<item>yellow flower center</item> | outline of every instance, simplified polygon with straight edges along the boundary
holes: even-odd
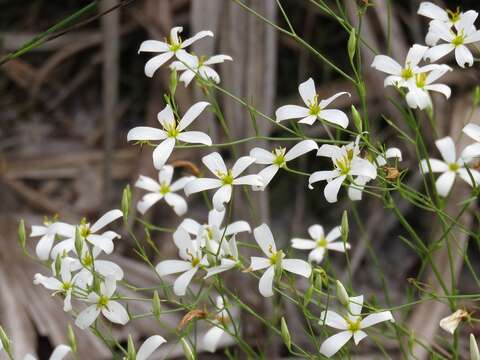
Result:
[[[465,37],[463,31],[463,30],[450,42],[456,47],[460,46],[464,44]]]
[[[222,173],[218,173],[218,174],[224,185],[230,185],[232,184],[234,179],[232,174],[231,171],[232,170],[228,170],[226,174]]]
[[[457,172],[460,168],[460,166],[456,163],[451,163],[447,166],[449,166],[449,170],[455,172]]]
[[[335,165],[342,175],[347,175],[349,172],[351,167],[351,163],[354,154],[353,149],[348,149],[346,155],[345,155],[335,161]]]
[[[86,238],[91,234],[90,228],[88,224],[87,225],[86,220],[84,217],[81,221],[79,228],[81,237]]]
[[[277,148],[272,152],[275,157],[275,159],[273,163],[279,167],[284,167],[286,164],[285,157],[285,153],[286,149],[284,148]]]
[[[97,308],[103,308],[107,306],[109,301],[109,298],[107,296],[101,295],[97,302]]]
[[[200,263],[200,259],[197,257],[192,257],[191,263],[194,268],[196,266]]]
[[[421,74],[417,74],[415,78],[416,82],[416,86],[419,88],[423,88],[425,85],[427,74],[425,73],[419,73]]]
[[[357,320],[353,321],[349,319],[346,319],[347,323],[348,323],[348,327],[347,329],[353,333],[360,330],[361,329],[360,326],[361,319],[359,317]]]
[[[326,247],[328,243],[326,239],[323,237],[319,239],[316,242],[317,247],[321,247],[324,248]]]
[[[412,78],[414,75],[414,73],[412,68],[409,64],[409,66],[403,69],[402,68],[401,76],[404,80],[408,80]]]
[[[175,123],[165,122],[166,126],[164,126],[165,130],[167,133],[168,137],[176,138],[178,136],[179,132]]]
[[[69,282],[66,282],[62,283],[61,287],[64,292],[66,292],[72,288],[72,284]]]
[[[170,192],[170,188],[168,184],[164,182],[162,182],[160,186],[159,192],[163,195],[164,195]]]

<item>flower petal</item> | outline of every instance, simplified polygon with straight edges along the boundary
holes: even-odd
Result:
[[[171,154],[174,148],[176,140],[173,138],[169,137],[160,143],[154,150],[152,156],[153,156],[153,160],[154,166],[156,169],[160,169],[164,166]]]
[[[418,65],[423,58],[425,53],[428,49],[428,47],[417,44],[414,44],[409,50],[407,54],[405,64],[406,62],[406,66],[411,65],[409,66],[415,67]]]
[[[95,271],[96,271],[105,277],[110,277],[118,281],[122,280],[124,275],[123,271],[120,266],[111,261],[103,260],[95,260]]]
[[[457,63],[460,67],[465,68],[465,64],[466,64],[470,67],[473,65],[474,59],[472,54],[470,50],[464,45],[460,45],[455,48],[455,58]]]
[[[233,180],[233,184],[236,185],[248,185],[254,187],[264,187],[263,178],[260,176],[256,174],[251,174],[253,175],[247,175],[239,177]]]
[[[322,311],[320,315],[319,325],[323,326],[324,325],[337,329],[341,330],[345,330],[348,328],[348,324],[344,318],[340,315],[333,311],[329,310],[325,311]]]
[[[364,297],[362,296],[364,295],[359,295],[361,296],[351,297],[349,299],[349,310],[350,314],[348,315],[359,316],[360,316],[362,310]]]
[[[339,97],[345,95],[351,96],[350,93],[346,92],[340,92],[333,95],[326,99],[320,101],[319,105],[321,109],[321,114],[330,103],[331,103]]]
[[[316,242],[308,239],[297,238],[293,238],[292,240],[291,238],[291,247],[296,249],[305,250],[311,250],[315,248],[316,246]]]
[[[346,177],[347,176],[343,175],[337,178],[332,180],[328,182],[324,189],[324,195],[327,202],[332,203],[337,202],[338,198],[338,192]]]
[[[254,229],[254,237],[256,241],[265,255],[270,256],[277,251],[273,235],[270,229],[267,224],[264,223]]]
[[[146,190],[150,192],[157,192],[160,190],[160,186],[156,181],[151,178],[146,176],[140,175],[134,186],[138,188]]]
[[[231,198],[232,192],[232,186],[230,185],[223,185],[216,191],[212,198],[212,202],[214,207],[216,211],[221,211],[225,210],[225,206],[224,205],[225,203],[229,203]]]
[[[87,237],[87,241],[88,241],[92,244],[101,249],[107,254],[111,254],[113,252],[114,246],[112,239],[106,236],[96,234],[92,234]]]
[[[157,119],[162,126],[166,129],[177,126],[176,125],[175,117],[171,107],[168,103],[157,115]]]
[[[245,171],[245,169],[254,163],[256,159],[250,156],[241,156],[235,163],[232,168],[232,174],[233,178],[237,178],[241,173]]]
[[[251,158],[252,157],[255,158],[255,163],[260,164],[268,165],[273,163],[275,159],[275,155],[271,152],[261,148],[256,147],[251,150],[249,154]]]
[[[423,88],[426,90],[438,92],[442,93],[447,99],[449,98],[451,94],[451,90],[450,87],[444,84],[430,84],[432,85],[427,85]]]
[[[181,275],[175,280],[173,288],[174,293],[178,296],[184,296],[186,292],[186,290],[192,279],[198,270],[198,267],[194,267],[192,268]]]
[[[376,55],[371,65],[371,67],[375,68],[375,69],[388,74],[393,75],[400,75],[402,71],[402,67],[393,59],[392,58],[385,55]]]
[[[141,127],[136,127],[130,130],[127,135],[127,141],[132,141],[153,140],[163,140],[167,138],[167,134],[162,130],[157,128],[140,126]]]
[[[192,37],[190,38],[188,38],[181,43],[181,47],[184,48],[201,39],[208,36],[209,37],[214,37],[213,31],[205,30],[199,32]]]
[[[41,238],[37,244],[35,250],[37,255],[39,259],[43,261],[48,259],[54,242],[55,237],[54,233],[50,234],[48,233],[41,237]]]
[[[348,117],[343,111],[335,109],[324,109],[326,110],[321,110],[319,117],[324,120],[330,123],[338,125],[343,128],[347,128],[348,124]]]
[[[317,156],[336,158],[340,157],[342,154],[342,150],[340,147],[333,145],[327,144],[323,144],[319,149],[317,152]]]
[[[480,185],[480,172],[476,170],[470,168],[468,173],[467,169],[463,168],[459,170],[459,176],[472,187],[474,186],[472,183],[472,176],[473,178],[474,183],[476,186]]]
[[[139,48],[138,53],[143,52],[166,52],[170,51],[170,48],[168,44],[164,42],[155,40],[147,40],[142,42]]]
[[[167,193],[165,196],[165,201],[166,201],[168,205],[170,205],[178,216],[183,216],[187,211],[188,207],[186,202],[182,197],[177,194],[173,193]]]
[[[123,306],[119,303],[115,301],[108,301],[107,308],[103,308],[102,310],[102,314],[109,320],[114,323],[124,325],[129,321],[129,316],[127,312]]]
[[[461,154],[461,158],[465,161],[468,162],[476,158],[480,158],[480,143],[476,143],[465,147]]]
[[[345,252],[345,250],[347,250],[351,248],[350,244],[349,243],[345,243],[342,241],[335,241],[337,242],[332,242],[328,244],[327,245],[326,247],[329,251],[330,250],[341,252]]]
[[[146,339],[140,347],[136,355],[135,359],[138,360],[147,360],[153,353],[158,347],[167,342],[168,341],[161,336],[157,335],[153,335]]]
[[[266,186],[268,186],[271,181],[276,174],[280,168],[276,165],[270,165],[265,168],[258,173],[258,174],[262,179],[262,185],[258,187],[254,186],[253,190],[264,190]]]
[[[341,236],[341,226],[336,226],[327,234],[326,239],[329,243],[337,239]]]
[[[236,261],[224,258],[223,258],[220,265],[207,269],[207,273],[204,279],[206,279],[212,276],[229,270],[235,267],[236,265]]]
[[[228,236],[242,232],[251,232],[251,229],[249,224],[245,221],[237,221],[230,224],[225,228],[227,229],[221,229],[222,234],[224,230],[226,236]]]
[[[174,53],[170,51],[169,51],[156,56],[155,56],[148,61],[145,65],[144,70],[146,76],[151,78],[159,67],[160,67],[173,57]]]
[[[314,183],[320,181],[326,180],[330,180],[334,178],[339,176],[339,172],[336,170],[331,170],[329,171],[317,171],[310,175],[309,180],[309,186]]]
[[[436,146],[447,164],[451,163],[455,163],[456,159],[456,154],[455,145],[452,138],[448,136],[438,140],[435,142]]]
[[[284,120],[302,118],[309,116],[309,109],[301,106],[293,105],[286,105],[277,109],[275,113],[277,123]],[[315,116],[314,119],[316,118]]]
[[[71,352],[72,349],[69,346],[62,344],[56,347],[50,357],[49,360],[63,360],[66,355]]]
[[[319,240],[324,238],[324,230],[322,226],[317,224],[313,224],[315,225],[311,225],[308,229],[308,232],[310,236],[314,241]]]
[[[475,124],[473,123],[469,123],[463,128],[463,132],[474,140],[478,142],[480,142],[480,125]]]
[[[360,330],[358,330],[354,332],[353,336],[355,345],[358,345],[367,335],[364,331]]]
[[[137,209],[142,215],[146,213],[151,207],[164,197],[161,193],[149,193],[145,195],[144,195],[141,200],[137,203]]]
[[[269,297],[273,296],[273,281],[275,272],[275,268],[274,266],[270,266],[264,273],[260,279],[259,284],[259,291],[261,295],[265,297]]]
[[[451,52],[455,49],[455,46],[449,43],[447,44],[443,44],[437,45],[428,49],[424,56],[425,58],[431,62],[435,62],[446,55]]]
[[[192,267],[191,263],[187,261],[179,260],[164,260],[157,264],[156,268],[155,268],[159,276],[164,276],[168,275],[187,271],[191,269]]]
[[[444,22],[448,22],[449,20],[448,14],[445,10],[431,2],[427,1],[421,3],[417,12],[418,14],[432,19],[439,20]]]
[[[215,352],[222,336],[226,334],[223,328],[215,326],[214,326],[206,332],[203,338],[203,345],[206,351],[213,353]]]
[[[314,82],[312,78],[309,78],[309,79],[299,85],[298,89],[301,97],[303,101],[307,107],[315,103],[316,101],[316,96],[317,96]]]
[[[221,187],[223,185],[222,181],[218,179],[206,178],[197,178],[192,180],[185,185],[184,190],[186,195],[189,196],[194,193],[195,193],[212,189]]]
[[[255,271],[264,269],[272,265],[269,259],[267,258],[262,257],[258,257],[252,256],[251,258],[251,262],[250,267],[252,271]]]
[[[180,121],[177,127],[177,131],[182,131],[192,123],[203,111],[206,107],[210,105],[210,103],[206,102],[197,102],[189,108],[189,109],[184,115]]]
[[[188,132],[184,132],[177,135],[177,139],[184,142],[188,143],[199,144],[203,144],[208,146],[212,146],[212,141],[210,137],[206,133],[199,131],[186,131]]]
[[[424,173],[428,173],[429,169],[428,164],[430,164],[431,171],[435,173],[436,172],[445,172],[449,170],[449,169],[448,165],[444,162],[440,160],[436,159],[422,159],[420,163],[420,168]]]
[[[360,328],[363,329],[374,325],[381,322],[388,321],[394,321],[394,319],[391,312],[389,311],[385,311],[381,312],[370,314],[361,320],[360,324]]]
[[[328,358],[329,358],[338,352],[350,339],[354,335],[349,331],[343,331],[336,334],[326,339],[322,344],[320,348],[320,353]]]
[[[197,178],[194,176],[185,176],[172,183],[170,186],[170,190],[171,192],[175,192],[182,189],[190,182]]]
[[[217,152],[213,152],[203,157],[202,160],[203,164],[214,174],[218,177],[218,173],[223,173],[223,174],[227,173],[227,169],[224,161],[220,154]]]
[[[114,221],[123,216],[123,214],[121,210],[115,209],[111,210],[106,213],[91,226],[90,230],[93,234],[94,233],[98,231],[107,225]]]
[[[287,271],[304,277],[306,278],[310,277],[312,270],[312,269],[309,263],[303,260],[297,259],[283,259],[282,262],[282,268]]]
[[[287,151],[285,155],[285,159],[286,161],[290,161],[308,152],[319,148],[316,142],[312,140],[303,140],[295,145],[289,150]]]
[[[100,313],[100,309],[98,309],[96,304],[94,304],[81,311],[78,315],[75,321],[75,325],[81,329],[85,329],[89,327],[96,319]]]

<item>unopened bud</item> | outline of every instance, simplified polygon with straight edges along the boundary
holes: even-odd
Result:
[[[290,351],[291,348],[291,338],[290,334],[286,321],[284,317],[282,317],[281,320],[281,335],[283,340],[285,344]]]
[[[348,44],[347,48],[350,61],[354,61],[353,60],[356,50],[356,43],[357,45],[356,37],[356,33],[355,28],[351,27],[353,28],[350,31],[349,39],[348,40]]]
[[[132,336],[129,333],[127,343],[127,359],[130,360],[135,360],[136,358],[136,353],[134,344]]]
[[[152,312],[155,317],[157,321],[159,321],[161,313],[161,302],[157,291],[155,290],[153,295],[152,302]]]
[[[336,282],[336,292],[337,298],[341,304],[345,306],[346,308],[349,304],[349,297],[347,292],[345,288],[342,283],[338,280]]]
[[[123,191],[121,204],[121,208],[123,215],[123,219],[125,224],[127,223],[129,214],[130,213],[131,203],[131,199],[132,195],[130,185],[127,185],[124,189]]]
[[[174,97],[178,83],[178,75],[176,70],[174,69],[171,71],[169,85],[169,90],[172,98]]]
[[[27,253],[26,246],[26,235],[25,224],[23,219],[21,219],[19,223],[18,230],[18,240],[21,247],[24,253]]]
[[[342,240],[345,242],[349,241],[348,240],[349,233],[349,229],[348,214],[346,210],[345,209],[342,215],[341,226],[341,232]]]
[[[75,240],[74,244],[77,255],[80,259],[82,257],[83,243],[84,240],[83,239],[81,235],[80,229],[77,225],[75,232]]]
[[[360,114],[354,105],[351,105],[352,118],[355,126],[358,133],[362,133],[363,127],[362,119]]]

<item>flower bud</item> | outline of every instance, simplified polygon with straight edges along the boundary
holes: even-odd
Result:
[[[191,347],[188,342],[188,340],[187,342],[183,336],[180,340],[184,353],[186,359],[189,360],[195,360],[196,358]]]
[[[129,333],[127,343],[127,359],[130,360],[135,360],[136,356],[136,353],[134,344],[132,336]]]
[[[130,213],[131,203],[131,199],[132,195],[130,185],[127,185],[124,189],[123,191],[121,204],[121,208],[123,215],[123,219],[125,224],[127,223],[129,214]]]
[[[285,344],[290,351],[291,348],[291,338],[288,327],[286,321],[284,317],[282,317],[281,320],[281,335],[283,340]]]
[[[74,353],[77,352],[77,346],[76,339],[72,326],[69,324],[67,329],[67,333],[68,341],[70,347]]]
[[[473,334],[470,334],[470,360],[480,360],[480,353],[477,344],[476,340]]]
[[[82,257],[83,243],[84,240],[83,239],[81,235],[80,228],[77,226],[75,230],[75,240],[74,244],[77,255],[80,259]]]
[[[170,76],[169,85],[169,89],[171,97],[173,98],[175,94],[178,83],[178,75],[176,70],[174,68],[171,72]]]
[[[357,131],[359,132],[357,133],[362,133],[363,127],[362,119],[360,114],[354,105],[351,105],[351,109],[353,121]]]
[[[473,95],[473,106],[475,107],[479,105],[480,105],[480,86],[477,85],[474,90]]]
[[[159,296],[157,291],[155,290],[153,295],[152,302],[152,312],[155,317],[157,321],[159,321],[161,313],[161,304]]]
[[[355,55],[357,42],[356,37],[356,32],[355,28],[351,27],[353,28],[350,30],[349,40],[348,38],[348,44],[347,48],[350,61],[353,61],[354,55]]]
[[[342,215],[341,226],[341,233],[342,239],[345,243],[346,242],[348,241],[349,229],[348,214],[346,210],[345,209]]]
[[[56,257],[54,265],[55,267],[55,274],[56,276],[60,276],[61,272],[62,263],[60,254]]]
[[[338,299],[340,303],[346,307],[348,306],[349,302],[349,297],[347,292],[345,288],[342,283],[338,280],[336,282],[336,294]]]
[[[314,286],[309,286],[309,287],[305,293],[304,295],[304,299],[303,303],[305,307],[306,306],[311,302],[314,292]]]
[[[21,219],[19,223],[18,230],[18,237],[19,243],[24,253],[26,254],[28,253],[26,249],[26,235],[25,224],[23,219]]]

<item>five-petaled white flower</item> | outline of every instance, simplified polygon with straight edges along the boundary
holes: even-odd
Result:
[[[240,157],[235,163],[231,169],[227,169],[224,161],[219,153],[215,152],[203,157],[202,161],[207,168],[217,177],[217,179],[209,178],[198,178],[193,180],[186,185],[184,189],[187,196],[190,196],[191,194],[207,190],[219,188],[215,193],[212,199],[214,208],[218,211],[223,211],[225,208],[224,204],[230,202],[233,185],[245,185],[261,187],[263,183],[262,177],[258,175],[250,175],[240,176],[247,168],[255,162],[255,158],[248,156]]]
[[[424,72],[416,74],[414,79],[406,83],[408,90],[406,97],[407,104],[412,108],[418,108],[422,110],[432,106],[432,103],[429,91],[438,92],[442,94],[448,99],[451,94],[451,88],[444,84],[434,84],[433,82],[440,78],[448,71],[452,70],[448,65],[436,65],[436,67],[428,73]]]
[[[390,311],[384,311],[370,314],[363,318],[361,315],[363,304],[363,295],[349,298],[348,313],[346,316],[342,316],[332,310],[322,311],[320,318],[319,324],[328,326],[342,331],[330,337],[323,342],[320,349],[321,354],[329,358],[335,354],[353,337],[355,344],[356,345],[368,335],[362,330],[381,322],[388,321],[394,322],[394,319]]]
[[[33,283],[37,285],[40,284],[47,289],[55,291],[53,295],[60,293],[64,296],[64,304],[63,311],[68,312],[72,310],[71,299],[73,290],[76,285],[76,281],[77,275],[72,277],[70,263],[71,262],[67,259],[62,260],[60,270],[60,280],[55,277],[47,277],[39,273],[35,274]]]
[[[307,278],[310,277],[312,270],[310,264],[303,260],[297,259],[285,259],[285,255],[282,250],[277,250],[272,232],[268,226],[265,223],[254,229],[254,236],[257,243],[263,252],[268,257],[251,257],[251,263],[250,267],[252,271],[266,269],[259,281],[259,290],[262,296],[269,297],[273,295],[273,281],[276,274],[280,276],[280,272],[284,270]]]
[[[54,350],[49,358],[49,360],[62,360],[73,350],[68,346],[63,344],[59,344]],[[28,354],[24,356],[23,360],[37,360],[36,357],[30,354]],[[1,341],[0,343],[0,351],[1,349]]]
[[[428,71],[439,65],[430,64],[432,65],[419,66],[419,64],[423,58],[425,53],[428,49],[428,47],[416,44],[414,44],[409,50],[406,57],[404,66],[401,66],[397,61],[386,55],[376,55],[371,65],[371,66],[377,70],[389,74],[385,79],[384,86],[390,86],[405,87],[408,81],[414,80],[416,75]]]
[[[210,31],[201,31],[192,37],[182,41],[178,34],[183,31],[183,27],[175,27],[171,29],[169,39],[165,41],[149,40],[144,41],[140,46],[138,52],[149,52],[160,53],[149,60],[145,65],[145,76],[152,77],[156,70],[175,55],[177,56],[182,53],[186,53],[184,49],[196,41],[207,36],[214,37],[213,33]]]
[[[164,276],[177,273],[184,273],[175,280],[173,288],[174,293],[178,296],[184,296],[187,288],[193,277],[200,268],[202,266],[209,265],[206,256],[203,256],[200,245],[191,239],[189,234],[183,227],[179,227],[173,235],[175,244],[179,250],[179,257],[184,260],[164,260],[157,264],[156,269],[159,276]]]
[[[463,132],[468,136],[473,139],[476,143],[466,146],[462,152],[461,157],[467,162],[471,161],[471,160],[480,158],[480,126],[473,123],[469,123],[463,128]]]
[[[231,335],[224,329],[227,329],[231,332],[233,332],[233,327],[232,320],[229,313],[226,309],[222,296],[217,296],[216,300],[216,304],[217,312],[213,321],[213,325],[205,334],[203,338],[203,345],[207,351],[214,353],[216,350],[222,338],[231,338]]]
[[[208,251],[216,253],[223,237],[231,236],[241,232],[251,232],[250,226],[247,222],[242,220],[231,223],[224,227],[222,227],[222,223],[225,217],[225,210],[219,211],[213,209],[208,212],[208,223],[204,224],[201,224],[190,218],[185,218],[180,225],[191,234],[196,236],[196,240],[200,245],[202,247],[207,247]]]
[[[100,283],[100,293],[90,292],[86,301],[92,304],[78,314],[75,323],[79,328],[84,329],[88,328],[96,319],[99,315],[101,313],[110,321],[117,324],[125,325],[129,320],[129,315],[123,306],[115,300],[112,300],[114,294],[116,290],[116,280],[112,277],[106,277],[104,281]]]
[[[474,169],[469,169],[465,168],[465,161],[461,158],[456,160],[456,153],[454,141],[451,137],[445,137],[438,140],[435,143],[444,161],[432,158],[427,160],[423,159],[420,164],[422,172],[426,173],[430,171],[434,172],[442,173],[436,181],[436,190],[440,196],[445,197],[448,195],[454,183],[456,175],[460,176],[461,178],[471,186],[480,184],[480,172]],[[473,177],[474,182],[471,181]]]
[[[232,57],[221,54],[212,56],[208,59],[189,54],[185,52],[181,52],[177,56],[180,61],[173,61],[169,68],[179,71],[183,71],[179,78],[184,84],[186,88],[197,74],[198,75],[205,80],[211,80],[218,84],[220,81],[220,75],[210,66],[212,65],[222,63],[226,61],[233,61]]]
[[[30,237],[41,237],[36,246],[36,254],[40,260],[47,260],[49,257],[55,240],[55,236],[58,235],[65,237],[69,237],[74,230],[73,226],[66,223],[54,221],[50,221],[46,218],[43,226],[37,225],[33,225],[31,228],[31,232]]]
[[[154,335],[149,337],[142,343],[142,344],[136,353],[135,358],[135,360],[146,360],[162,345],[168,341],[161,336],[159,335]]]
[[[256,164],[269,165],[257,174],[263,178],[263,186],[260,188],[254,188],[254,190],[263,190],[271,181],[280,168],[286,168],[287,164],[286,163],[308,152],[319,148],[316,142],[312,140],[303,140],[295,145],[286,152],[286,148],[277,148],[270,152],[261,148],[253,148],[250,152],[250,156],[255,159]]]
[[[429,25],[429,29],[432,23],[437,22],[441,22],[447,25],[449,28],[454,27],[458,32],[459,26],[462,22],[465,22],[465,18],[473,18],[473,20],[466,20],[473,23],[478,15],[477,11],[471,10],[462,13],[458,7],[456,11],[454,11],[447,9],[443,9],[431,2],[422,2],[420,5],[417,13],[428,18],[432,19]],[[431,46],[435,45],[440,39],[438,35],[434,31],[428,30],[425,41],[427,45]]]
[[[350,248],[350,244],[342,241],[336,241],[341,235],[341,225],[334,228],[325,236],[324,230],[322,226],[317,224],[309,227],[308,232],[312,240],[300,238],[293,238],[291,241],[291,247],[302,250],[311,250],[308,257],[309,261],[314,261],[318,263],[321,263],[324,257],[325,253],[329,250],[344,252]]]
[[[172,183],[174,168],[169,165],[164,165],[159,172],[158,182],[151,178],[141,175],[135,184],[135,186],[148,191],[137,204],[137,208],[140,213],[143,214],[156,203],[162,199],[165,199],[166,203],[173,208],[173,209],[178,216],[183,216],[186,212],[188,207],[186,202],[183,197],[175,193],[176,192],[183,189],[187,183],[195,178],[194,176],[183,177]]]
[[[112,222],[123,216],[122,211],[115,209],[109,211],[106,213],[91,226],[84,217],[78,227],[81,238],[85,240],[104,251],[105,253],[110,254],[114,248],[113,240],[116,238],[120,238],[120,235],[112,231],[107,231],[101,234],[96,233]],[[51,258],[54,259],[59,255],[73,251],[75,246],[76,227],[72,227],[72,232],[69,236],[69,238],[60,242],[52,249]]]
[[[142,126],[133,128],[127,133],[127,141],[145,141],[154,140],[152,141],[163,140],[160,144],[156,146],[153,152],[153,161],[156,169],[160,169],[165,165],[173,150],[177,140],[187,143],[202,144],[210,146],[212,142],[211,138],[205,133],[198,131],[184,131],[203,111],[206,107],[210,105],[208,102],[197,102],[188,110],[177,124],[172,108],[167,104],[162,111],[158,113],[157,118],[164,129]]]
[[[474,61],[472,53],[466,45],[480,41],[480,30],[475,29],[474,22],[478,14],[473,17],[471,16],[463,17],[459,20],[456,32],[453,31],[448,24],[438,21],[431,21],[429,31],[432,37],[440,39],[446,42],[434,46],[426,51],[424,58],[434,62],[454,51],[457,64],[461,67],[464,68],[466,64],[471,67]]]
[[[309,178],[309,186],[316,182],[324,180],[329,181],[324,189],[324,195],[327,201],[331,203],[336,202],[338,197],[338,193],[343,182],[347,179],[351,181],[353,176],[362,176],[371,179],[375,179],[377,175],[376,167],[369,161],[359,157],[360,153],[359,143],[360,137],[358,136],[356,141],[340,147],[334,145],[326,144],[322,145],[317,152],[317,156],[322,156],[331,158],[334,168],[333,170],[314,172]],[[349,186],[355,186],[352,182]]]
[[[308,80],[300,84],[298,89],[301,97],[306,107],[294,105],[286,105],[281,107],[276,110],[276,121],[279,122],[284,120],[301,118],[300,123],[311,125],[317,120],[324,120],[330,123],[335,124],[343,128],[348,127],[348,117],[343,111],[335,109],[326,109],[326,107],[338,97],[344,95],[351,95],[347,92],[341,92],[319,102],[318,96],[316,92],[315,85],[313,79],[309,78]]]

